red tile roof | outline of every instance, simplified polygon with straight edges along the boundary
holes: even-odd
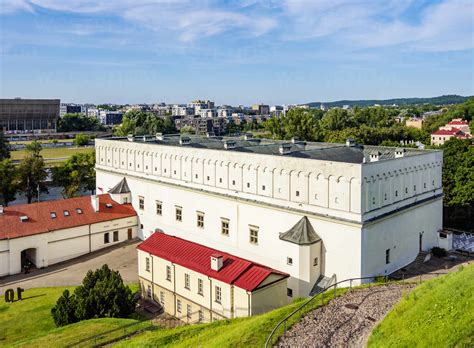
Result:
[[[16,238],[69,228],[117,219],[136,216],[136,213],[131,204],[120,204],[112,200],[108,194],[99,195],[99,212],[94,212],[91,202],[91,196],[86,196],[67,199],[20,205],[4,207],[4,213],[0,215],[0,239]],[[23,222],[19,221],[21,216],[27,216],[28,220]],[[56,218],[51,218],[51,212],[56,212]],[[82,209],[82,215],[77,212],[77,208]],[[112,208],[107,208],[105,204],[112,204]],[[69,216],[64,215],[65,210],[69,211]]]
[[[460,121],[451,121],[447,124],[450,125],[468,125],[468,122],[464,120]]]
[[[456,135],[460,133],[462,133],[459,129],[455,128],[451,128],[451,130],[438,130],[432,133],[432,135]]]
[[[163,233],[156,232],[138,246],[138,249],[210,277],[229,284],[233,284],[248,291],[252,291],[258,287],[266,278],[272,274],[280,275],[282,279],[289,277],[289,275],[262,265],[205,246]],[[223,265],[221,269],[217,271],[211,269],[210,257],[217,253],[223,256]]]

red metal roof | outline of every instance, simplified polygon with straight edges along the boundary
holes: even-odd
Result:
[[[460,133],[462,133],[459,129],[455,128],[451,128],[451,130],[439,130],[432,133],[432,135],[456,135]]]
[[[282,279],[290,276],[289,275],[262,265],[196,243],[162,233],[156,232],[138,246],[138,249],[210,277],[229,284],[233,284],[248,291],[252,291],[258,287],[269,275],[274,274],[280,275]],[[223,257],[223,266],[218,272],[211,269],[210,257],[217,253]]]
[[[136,213],[131,204],[120,204],[112,200],[108,194],[99,195],[99,211],[95,212],[92,207],[90,196],[86,196],[74,198],[36,203],[4,207],[4,213],[0,215],[0,239],[16,238],[85,225],[117,219],[128,217],[136,216]],[[23,222],[19,220],[21,216],[27,216],[29,219]],[[69,211],[69,216],[64,215],[65,210]],[[52,212],[56,213],[56,218],[51,217]],[[112,208],[107,208],[105,204],[111,204]],[[82,212],[80,215],[77,211],[78,207]]]
[[[447,124],[450,125],[468,125],[468,122],[464,120],[460,121],[451,121]]]

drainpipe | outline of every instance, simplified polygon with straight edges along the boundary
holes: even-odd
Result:
[[[248,317],[252,316],[251,315],[251,292],[247,291],[248,299]]]
[[[176,293],[176,278],[175,269],[175,265],[176,264],[172,263],[173,269],[173,288],[174,306],[174,315],[176,318],[177,314],[177,307],[176,300],[177,302]]]
[[[208,276],[210,287],[210,307],[209,305],[210,311],[210,322],[212,322],[213,313],[212,306],[212,279],[209,277]]]
[[[152,254],[149,254],[149,255],[151,259],[151,275],[152,291],[152,300],[155,301],[154,294],[154,265],[153,258]]]
[[[91,247],[91,224],[89,224],[89,253],[90,253],[92,252]]]

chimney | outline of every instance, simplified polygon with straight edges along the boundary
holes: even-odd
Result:
[[[395,158],[397,158],[404,157],[406,152],[406,149],[398,149],[396,150],[395,151]]]
[[[381,153],[378,151],[374,153],[371,153],[370,156],[370,162],[374,162],[379,161]]]
[[[99,197],[96,195],[92,195],[91,198],[91,202],[94,212],[99,212]]]
[[[356,140],[352,138],[348,138],[346,141],[346,146],[348,147],[352,147],[356,146]]]
[[[236,142],[233,140],[228,140],[224,141],[224,147],[226,150],[233,149],[236,147]]]
[[[132,134],[128,134],[127,137],[128,141],[133,142],[135,139],[134,135]]]
[[[279,149],[279,153],[282,155],[289,154],[291,151],[291,144],[287,143],[283,143],[285,144],[280,144]]]
[[[223,256],[219,254],[214,254],[212,255],[211,256],[211,269],[215,271],[219,271],[222,268],[223,264]]]

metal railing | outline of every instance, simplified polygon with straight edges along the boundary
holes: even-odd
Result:
[[[401,281],[402,283],[409,282],[414,282],[408,279],[418,280],[421,284],[423,276],[435,275],[437,277],[440,275],[445,275],[448,273],[437,273],[415,274],[411,274],[407,273],[401,275],[401,279],[392,278],[391,276],[378,276],[355,278],[351,278],[345,279],[327,286],[315,294],[292,312],[281,320],[273,329],[265,342],[265,348],[268,348],[272,341],[273,337],[279,328],[283,327],[283,336],[287,335],[286,334],[287,328],[287,321],[300,312],[311,303],[320,295],[323,295],[326,291],[330,289],[334,289],[334,299],[337,294],[337,289],[338,285],[349,282],[349,289],[352,289],[353,281],[358,281],[370,279],[375,281],[374,285],[380,284],[380,280],[385,283],[392,281],[397,282]],[[368,285],[370,288],[371,284],[369,281]]]

